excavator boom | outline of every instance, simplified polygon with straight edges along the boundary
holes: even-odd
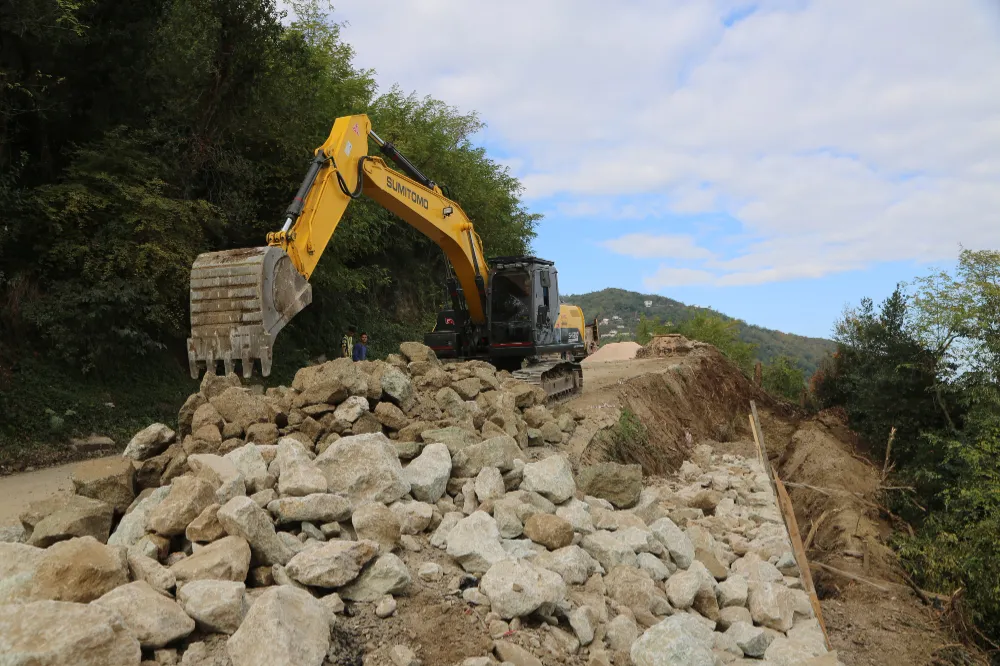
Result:
[[[486,326],[489,271],[480,239],[460,206],[445,196],[439,186],[418,171],[393,146],[375,134],[366,115],[337,118],[327,140],[318,149],[298,193],[287,210],[283,229],[268,234],[266,247],[230,250],[203,254],[196,259],[192,268],[190,301],[192,334],[187,343],[191,377],[198,378],[202,366],[214,369],[220,361],[230,373],[239,359],[244,376],[251,376],[254,361],[259,358],[263,375],[270,374],[274,336],[312,300],[308,281],[350,202],[364,194],[432,239],[447,255],[458,285],[452,299],[461,304],[473,325]],[[391,169],[382,158],[368,155],[369,138],[406,173]]]

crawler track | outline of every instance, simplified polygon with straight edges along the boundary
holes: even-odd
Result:
[[[583,386],[583,373],[580,364],[573,362],[561,360],[555,360],[537,363],[511,373],[515,378],[540,387],[545,391],[549,403],[558,402],[575,396],[582,392]]]

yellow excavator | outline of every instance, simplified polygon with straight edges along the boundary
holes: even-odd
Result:
[[[486,257],[479,235],[459,204],[445,196],[443,188],[420,172],[391,142],[383,141],[373,130],[366,114],[337,118],[327,140],[317,150],[299,190],[286,211],[283,228],[267,234],[267,246],[201,254],[193,263],[190,294],[191,334],[187,344],[191,376],[197,379],[203,366],[214,371],[221,362],[228,374],[240,360],[244,376],[250,376],[258,359],[264,376],[270,375],[274,336],[312,300],[311,286],[308,281],[350,202],[364,194],[434,241],[444,252],[449,268],[447,286],[451,307],[438,314],[436,327],[423,340],[443,359],[482,359],[544,389],[549,397],[563,397],[582,389],[582,370],[577,360],[588,351],[583,339],[570,340],[567,329],[557,328],[560,306],[557,272],[553,262],[531,256]],[[368,155],[369,140],[400,169],[394,171],[381,157]]]

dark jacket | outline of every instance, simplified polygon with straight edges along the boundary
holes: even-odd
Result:
[[[367,346],[360,341],[354,344],[352,354],[352,358],[354,362],[365,360],[367,359]]]

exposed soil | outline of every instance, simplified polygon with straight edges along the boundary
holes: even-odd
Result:
[[[629,341],[618,343],[609,343],[600,348],[596,352],[585,359],[582,363],[585,367],[591,365],[604,362],[628,360],[633,359],[641,346],[635,342]]]
[[[809,559],[870,581],[880,588],[817,568],[812,570],[832,645],[846,666],[985,664],[984,658],[957,643],[935,610],[924,604],[902,581],[898,560],[885,542],[893,529],[879,503],[879,471],[855,452],[855,438],[838,415],[826,412],[809,418],[796,407],[768,396],[749,381],[713,347],[692,343],[678,336],[659,336],[641,350],[633,361],[593,364],[585,369],[585,393],[568,404],[591,415],[605,410],[604,427],[612,427],[625,407],[638,416],[648,430],[648,451],[636,458],[650,475],[676,470],[695,444],[708,443],[722,453],[757,455],[748,420],[749,400],[756,401],[767,456],[789,490],[803,540],[816,525],[808,550]],[[583,463],[607,459],[611,454],[600,435],[585,449],[573,452]]]

